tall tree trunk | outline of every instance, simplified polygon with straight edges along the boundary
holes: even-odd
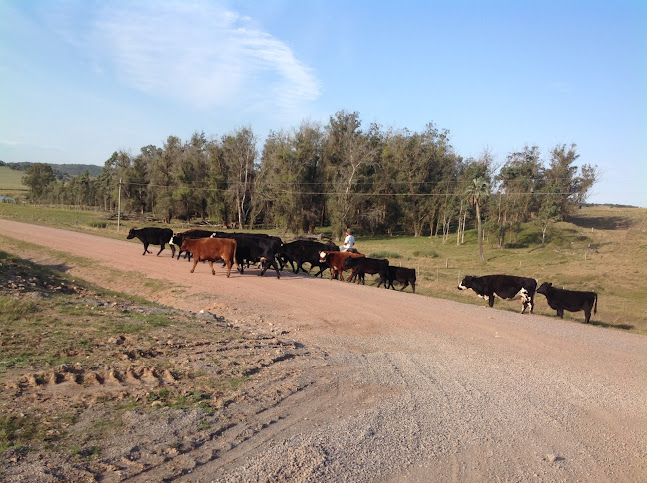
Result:
[[[482,240],[483,236],[482,235],[482,225],[480,213],[480,207],[479,202],[475,204],[476,209],[476,213],[478,229],[477,232],[479,251],[481,261],[484,261],[484,256]]]

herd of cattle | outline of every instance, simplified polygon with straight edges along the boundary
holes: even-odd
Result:
[[[214,275],[213,261],[222,261],[227,268],[227,278],[234,263],[241,274],[252,264],[260,264],[261,277],[271,266],[279,279],[281,270],[289,263],[294,273],[305,272],[304,263],[309,263],[309,274],[315,267],[319,270],[314,276],[322,276],[326,269],[330,269],[331,279],[344,280],[343,271],[350,270],[349,282],[365,283],[365,274],[375,274],[379,276],[378,286],[394,289],[394,281],[402,284],[401,291],[410,285],[415,294],[416,269],[392,266],[388,260],[367,257],[360,253],[340,252],[338,246],[331,242],[323,243],[311,240],[301,240],[285,243],[278,237],[264,234],[232,233],[194,229],[175,234],[170,228],[147,227],[139,229],[130,229],[127,239],[137,238],[145,245],[143,254],[152,253],[148,249],[149,245],[160,245],[157,256],[164,250],[166,243],[170,246],[173,259],[177,248],[177,260],[183,252],[188,260],[193,259],[192,274],[199,261],[207,262]],[[590,321],[592,311],[597,314],[597,293],[559,289],[546,282],[537,288],[537,281],[531,278],[508,275],[486,275],[482,276],[465,276],[458,288],[462,290],[471,289],[493,306],[495,295],[503,299],[521,298],[523,314],[528,307],[533,313],[535,293],[544,294],[549,305],[561,319],[565,310],[572,312],[584,310],[586,324]]]

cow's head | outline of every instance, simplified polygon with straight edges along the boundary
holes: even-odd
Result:
[[[465,276],[463,280],[459,283],[458,288],[460,290],[466,290],[472,288],[472,282],[474,277],[472,276]]]
[[[320,251],[319,254],[320,259],[320,263],[325,263],[327,260],[327,252],[325,251]]]
[[[127,239],[131,239],[135,237],[135,229],[133,228],[131,228],[128,234]]]
[[[548,294],[550,290],[552,287],[552,283],[546,282],[544,282],[537,290],[536,292],[543,295],[548,296]]]
[[[171,238],[169,242],[169,244],[174,245],[180,247],[182,243],[182,239],[183,240],[181,236],[177,234],[174,234]]]

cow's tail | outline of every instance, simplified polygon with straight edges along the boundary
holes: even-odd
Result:
[[[240,271],[240,269],[238,267],[237,259],[236,257],[237,245],[237,241],[236,239],[232,239],[232,240],[234,243],[233,257],[233,261],[236,265],[238,271]]]
[[[594,310],[594,314],[597,314],[597,304],[598,296],[596,292],[595,295]]]

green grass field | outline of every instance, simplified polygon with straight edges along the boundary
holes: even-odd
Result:
[[[7,196],[17,198],[23,198],[26,196],[28,188],[22,184],[22,178],[25,174],[25,172],[13,170],[5,166],[0,166],[0,196]]]
[[[445,244],[440,238],[402,236],[364,237],[358,234],[356,245],[359,251],[370,256],[389,258],[391,264],[417,269],[417,293],[421,295],[439,297],[467,303],[485,305],[472,291],[458,292],[457,285],[464,275],[480,275],[502,273],[536,278],[539,283],[550,281],[554,286],[575,290],[593,290],[599,294],[598,313],[592,317],[592,324],[647,334],[647,292],[644,288],[644,281],[647,277],[647,209],[596,206],[582,208],[567,222],[558,223],[549,228],[546,246],[541,247],[541,228],[535,221],[525,224],[514,248],[497,249],[492,240],[485,240],[485,262],[479,260],[475,231],[467,231],[463,245],[456,246],[456,235],[451,235]],[[122,221],[120,233],[116,231],[117,223],[104,212],[61,209],[26,205],[0,204],[0,217],[15,220],[86,232],[117,239],[125,239],[129,227],[155,225],[149,222]],[[555,312],[547,306],[544,296],[536,295],[535,313],[554,316]],[[516,311],[520,310],[520,302],[496,300],[494,308]],[[566,312],[565,319],[580,323],[583,319],[583,312],[573,313]],[[185,223],[170,226],[177,231],[189,228]],[[272,231],[264,231],[271,234],[285,235]],[[374,282],[367,277],[367,284]]]

